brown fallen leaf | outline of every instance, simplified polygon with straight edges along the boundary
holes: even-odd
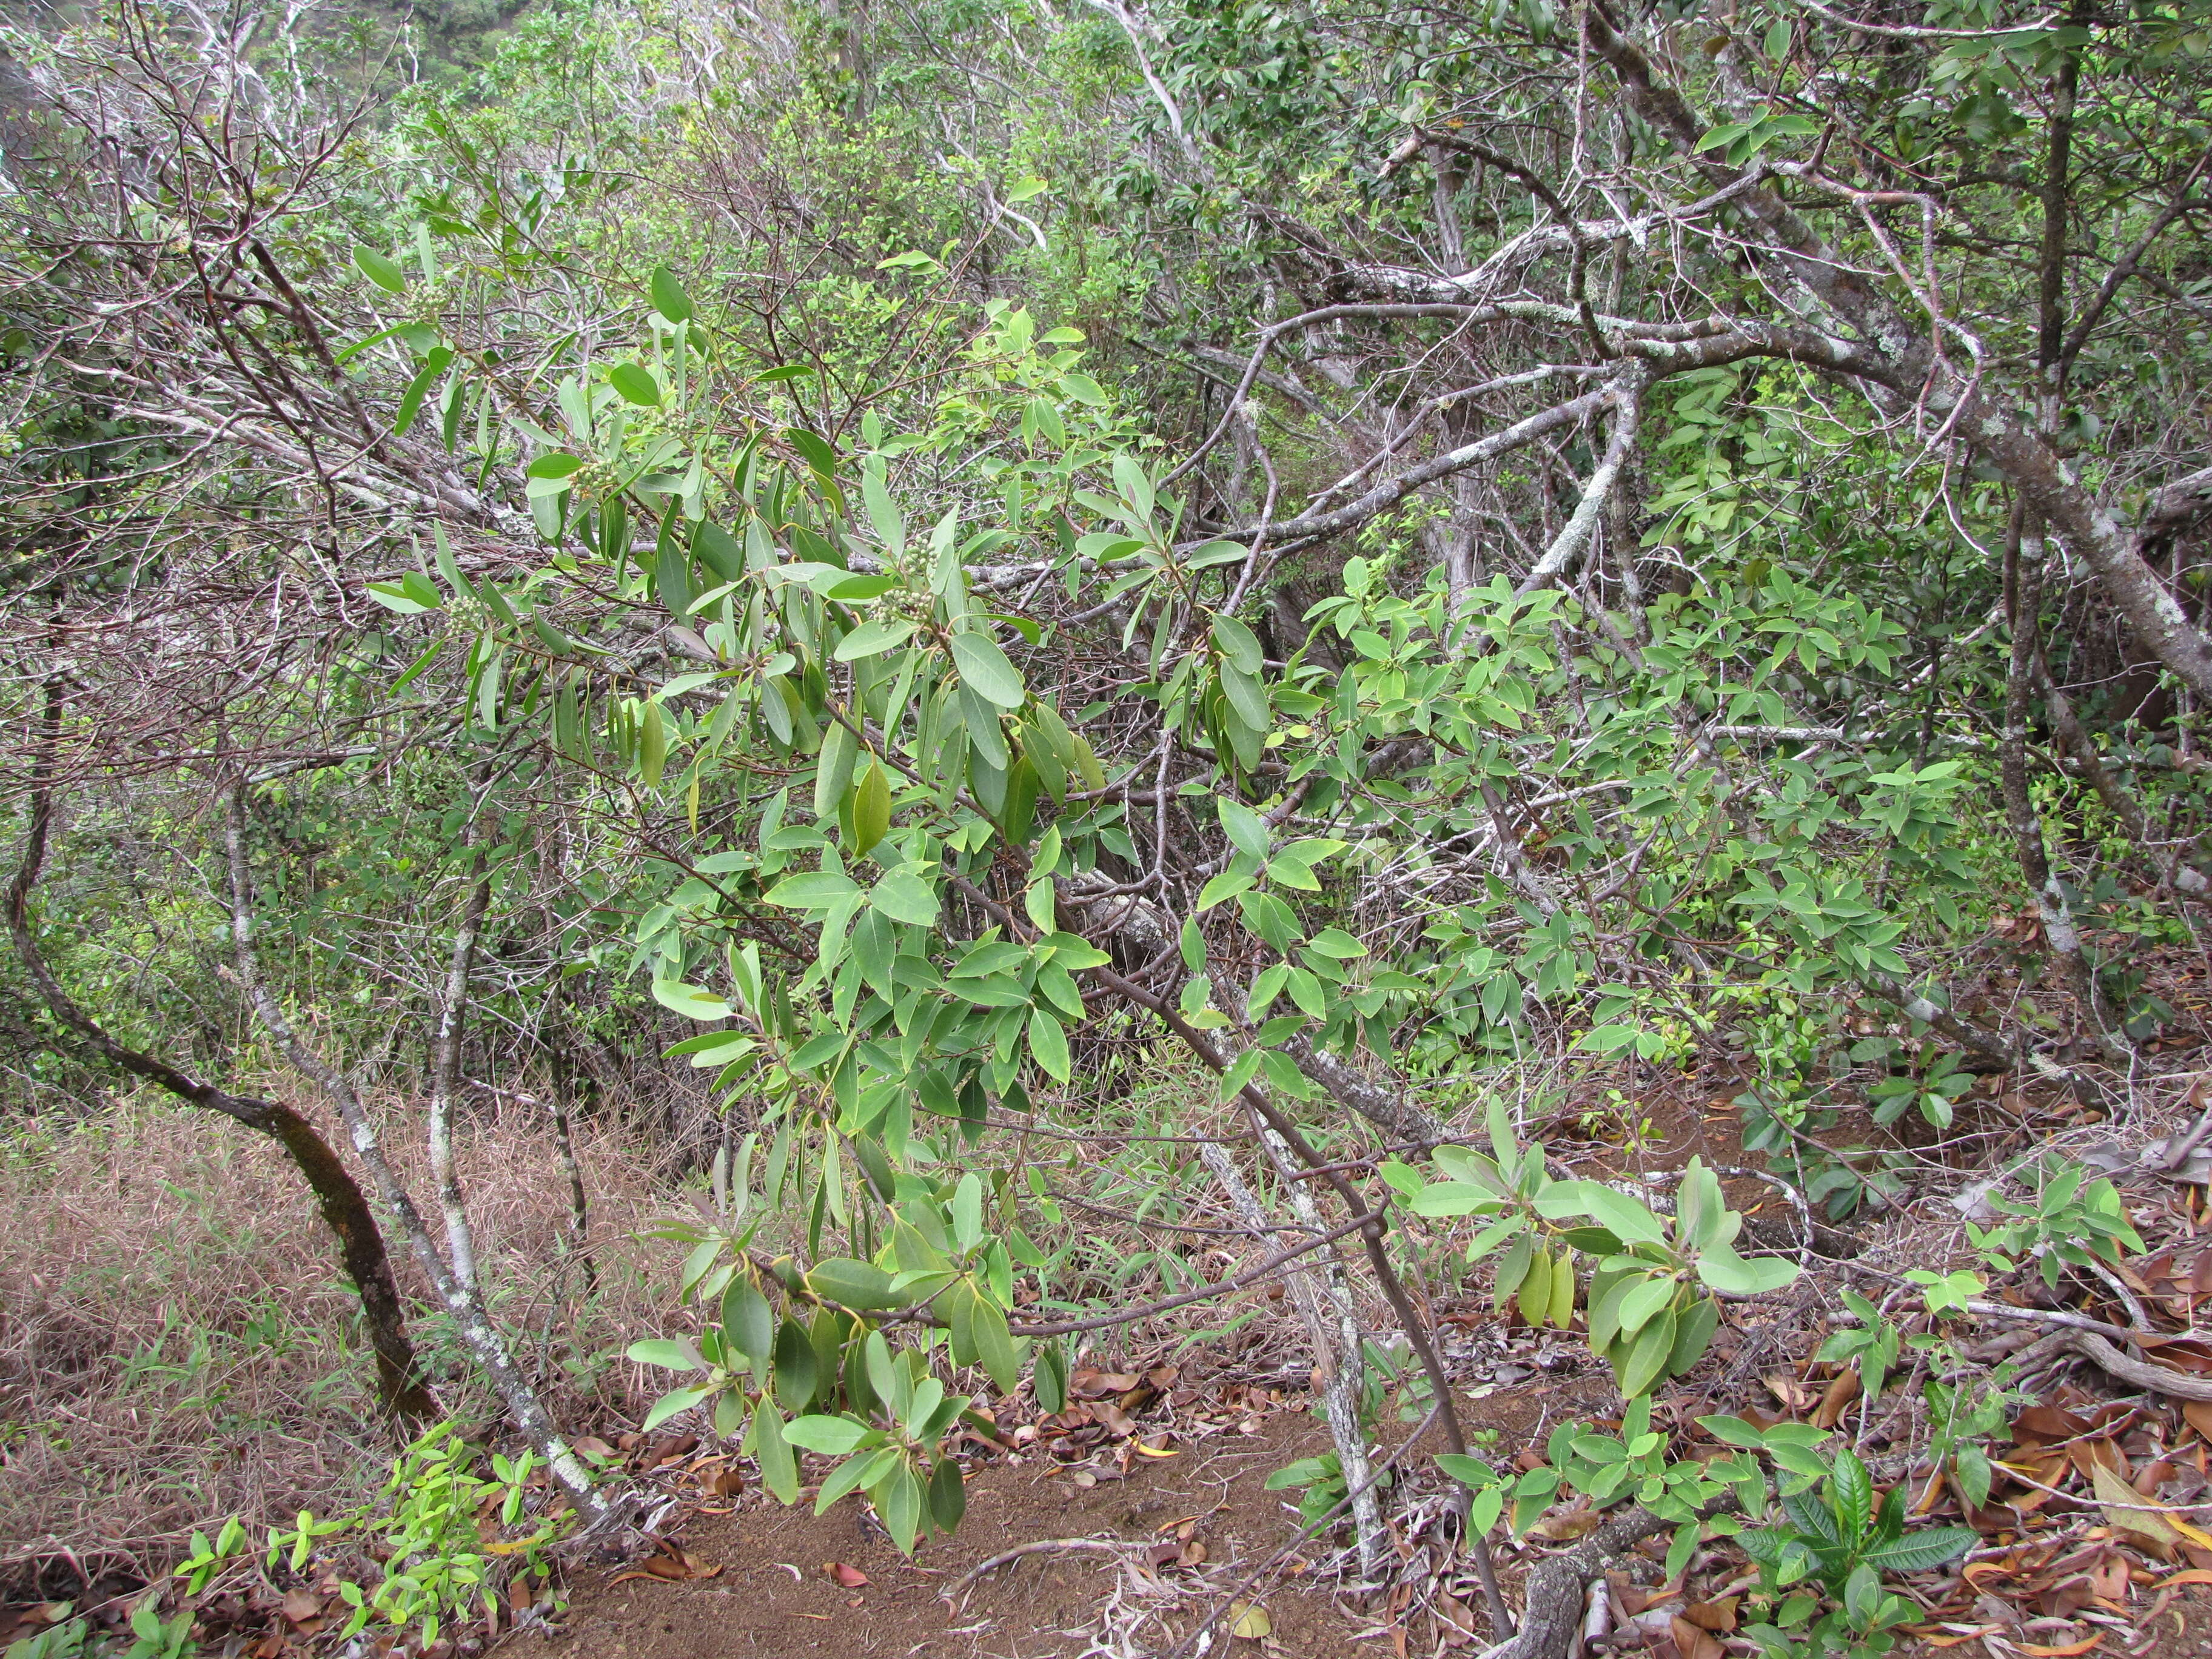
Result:
[[[1813,1419],[1814,1426],[1825,1430],[1834,1428],[1849,1406],[1857,1399],[1862,1390],[1862,1382],[1856,1367],[1841,1371],[1824,1390]]]
[[[2034,1405],[2023,1409],[2012,1421],[2013,1438],[2022,1445],[2046,1444],[2071,1438],[2089,1430],[2089,1419],[2060,1407],[2046,1405]]]
[[[647,1468],[656,1468],[680,1461],[696,1450],[700,1443],[699,1437],[695,1434],[685,1434],[665,1440],[654,1446],[641,1461]]]
[[[1203,1564],[1208,1558],[1208,1547],[1203,1541],[1193,1539],[1183,1543],[1178,1558],[1181,1564],[1186,1565],[1195,1565]]]
[[[1455,1648],[1472,1645],[1474,1638],[1474,1620],[1471,1611],[1465,1604],[1448,1592],[1439,1593],[1436,1606],[1443,1625],[1439,1632],[1446,1647]]]
[[[2212,1401],[2187,1401],[2181,1403],[2184,1417],[2198,1436],[2208,1443],[2212,1444]],[[2212,1251],[2208,1251],[2206,1259],[2212,1260]]]
[[[1670,1620],[1670,1632],[1680,1659],[1726,1659],[1726,1650],[1715,1635],[1678,1615]]]
[[[2128,1484],[2130,1471],[2128,1461],[2118,1444],[2107,1436],[2075,1441],[2065,1449],[2076,1470],[2086,1479],[2093,1479],[2095,1468],[2104,1468],[2117,1475],[2124,1485]]]
[[[2171,1560],[2183,1537],[2162,1510],[2144,1506],[2142,1496],[2126,1480],[2100,1462],[2094,1466],[2091,1480],[2097,1500],[2105,1506],[2105,1516],[2115,1532],[2126,1534],[2130,1542],[2166,1560]]]
[[[871,1582],[867,1575],[858,1568],[842,1561],[835,1561],[824,1564],[824,1572],[842,1588],[857,1589],[867,1587]]]
[[[639,1578],[665,1582],[680,1582],[718,1577],[723,1570],[721,1565],[707,1563],[673,1545],[664,1541],[660,1552],[648,1558],[635,1569],[617,1575],[608,1581],[609,1586]]]
[[[1792,1416],[1800,1415],[1814,1403],[1814,1396],[1790,1372],[1778,1370],[1762,1376],[1762,1381],[1785,1411]]]
[[[1570,1509],[1556,1510],[1547,1514],[1530,1529],[1533,1534],[1550,1541],[1565,1541],[1583,1536],[1599,1525],[1602,1518],[1596,1510],[1583,1506]]]
[[[1077,1370],[1069,1380],[1068,1393],[1076,1399],[1092,1399],[1124,1394],[1136,1387],[1142,1379],[1135,1373],[1102,1372],[1093,1369],[1085,1368]]]
[[[319,1617],[323,1610],[322,1598],[313,1592],[306,1589],[297,1589],[286,1592],[282,1600],[282,1611],[286,1619],[297,1625]]]
[[[595,1436],[586,1435],[577,1437],[570,1443],[573,1449],[586,1457],[598,1459],[608,1458],[615,1455],[616,1449],[604,1439]]]
[[[1732,1632],[1737,1627],[1736,1610],[1741,1598],[1729,1595],[1715,1601],[1692,1603],[1685,1607],[1680,1617],[1702,1630],[1717,1633]]]
[[[2096,1598],[2094,1589],[2085,1576],[2077,1576],[2044,1589],[2036,1596],[2036,1605],[2045,1617],[2069,1619],[2081,1609],[2092,1604]]]

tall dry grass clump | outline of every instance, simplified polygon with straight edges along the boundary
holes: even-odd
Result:
[[[347,1507],[381,1485],[394,1448],[375,1413],[358,1304],[308,1193],[278,1147],[202,1114],[134,1094],[85,1119],[21,1121],[0,1133],[0,1589],[77,1594],[105,1575],[145,1577],[166,1569],[192,1528],[236,1513],[250,1523]],[[635,1407],[622,1346],[653,1317],[653,1265],[631,1238],[655,1203],[646,1166],[593,1122],[578,1124],[574,1147],[592,1197],[592,1288],[566,1239],[569,1188],[544,1113],[525,1097],[506,1096],[467,1122],[458,1145],[492,1306],[548,1405],[572,1430],[595,1427]],[[501,1419],[398,1237],[388,1239],[422,1360],[448,1412],[496,1438]],[[391,1147],[418,1193],[427,1192],[416,1112],[390,1097],[379,1103]]]

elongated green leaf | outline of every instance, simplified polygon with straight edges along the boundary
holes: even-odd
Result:
[[[1262,816],[1225,793],[1218,799],[1217,807],[1223,830],[1236,847],[1256,861],[1267,858],[1269,844],[1269,831]]]
[[[908,870],[896,870],[885,874],[869,892],[870,906],[894,921],[914,926],[934,925],[939,912],[939,900],[925,878]]]
[[[1699,1253],[1697,1267],[1698,1275],[1708,1286],[1725,1295],[1747,1296],[1767,1293],[1784,1289],[1795,1282],[1801,1270],[1796,1264],[1778,1257],[1743,1258],[1727,1245],[1716,1245]]]
[[[929,1515],[937,1529],[948,1534],[956,1530],[965,1512],[965,1496],[963,1474],[957,1462],[948,1455],[940,1458],[931,1475],[927,1488]]]
[[[1480,1490],[1497,1484],[1498,1478],[1497,1471],[1489,1464],[1478,1457],[1460,1454],[1445,1453],[1437,1455],[1435,1460],[1437,1465],[1448,1476],[1471,1488]]]
[[[924,1497],[922,1486],[909,1464],[902,1461],[891,1470],[875,1494],[878,1510],[890,1539],[902,1553],[911,1556],[920,1528]]]
[[[918,624],[909,618],[870,620],[861,624],[840,641],[832,654],[836,661],[850,662],[881,653],[905,643],[916,632]]]
[[[1869,1549],[1863,1559],[1866,1564],[1885,1572],[1906,1573],[1919,1571],[1948,1563],[1978,1543],[1978,1534],[1963,1527],[1942,1527],[1909,1534],[1892,1542]]]
[[[702,1404],[716,1391],[712,1385],[695,1385],[679,1389],[662,1396],[649,1410],[641,1426],[641,1432],[648,1433],[679,1413]]]
[[[1071,1080],[1072,1061],[1065,1031],[1057,1018],[1041,1006],[1032,1010],[1027,1029],[1028,1048],[1041,1067],[1056,1080],[1064,1084]]]
[[[1409,1200],[1409,1206],[1415,1213],[1433,1218],[1452,1218],[1473,1213],[1499,1202],[1494,1194],[1472,1184],[1456,1182],[1429,1182]]]
[[[805,1285],[817,1297],[859,1311],[884,1310],[906,1306],[907,1297],[891,1289],[890,1276],[874,1265],[854,1259],[831,1257],[816,1263],[805,1275]]]
[[[890,828],[891,809],[890,780],[882,764],[872,762],[861,775],[855,789],[852,817],[854,832],[854,852],[866,853],[881,841]]]
[[[1018,1384],[1021,1374],[1021,1352],[1010,1334],[1006,1316],[989,1298],[979,1297],[971,1315],[973,1335],[981,1361],[1001,1392],[1011,1395]]]
[[[609,372],[609,383],[629,404],[647,407],[658,407],[662,400],[662,389],[652,372],[642,364],[633,361],[617,363]]]
[[[797,1500],[799,1486],[796,1460],[786,1437],[782,1413],[765,1395],[755,1403],[749,1440],[764,1485],[780,1502],[788,1505]]]
[[[860,890],[857,883],[839,872],[817,870],[791,877],[778,884],[766,896],[768,903],[799,909],[821,909]]]
[[[400,266],[386,256],[365,246],[356,245],[352,252],[352,260],[356,269],[377,287],[394,295],[404,294],[408,280]]]
[[[1661,1375],[1671,1352],[1675,1332],[1675,1320],[1672,1311],[1663,1309],[1647,1322],[1628,1346],[1626,1356],[1618,1367],[1619,1383],[1625,1396],[1632,1397],[1646,1393]],[[1620,1353],[1620,1344],[1617,1344],[1613,1352]],[[1620,1343],[1629,1343],[1625,1337]]]
[[[690,1342],[659,1339],[647,1339],[632,1343],[626,1351],[626,1357],[633,1362],[678,1371],[693,1370],[702,1368],[703,1361],[696,1350]]]
[[[824,1455],[842,1455],[882,1437],[864,1424],[846,1417],[822,1415],[798,1417],[784,1425],[784,1437],[789,1443]]]
[[[1022,678],[999,645],[986,634],[969,632],[952,635],[951,641],[951,653],[965,684],[981,696],[997,707],[1010,709],[1021,707],[1026,695]]]
[[[1245,676],[1258,677],[1264,668],[1264,655],[1258,639],[1245,624],[1228,616],[1217,616],[1212,623],[1211,631],[1215,642],[1227,659]]]
[[[1626,1287],[1614,1310],[1616,1327],[1620,1334],[1632,1337],[1642,1330],[1646,1322],[1668,1304],[1675,1289],[1672,1279],[1656,1275]]]
[[[395,581],[368,583],[366,591],[379,605],[399,614],[419,614],[437,610],[442,605],[445,598],[429,580],[419,572],[409,571]]]
[[[775,1320],[769,1303],[749,1277],[741,1273],[724,1292],[721,1310],[722,1329],[729,1346],[744,1356],[759,1370],[772,1356],[775,1333]]]
[[[1553,1182],[1535,1201],[1538,1213],[1553,1219],[1580,1215],[1588,1216],[1626,1242],[1662,1243],[1666,1236],[1663,1224],[1644,1204],[1601,1182],[1584,1180]]]
[[[671,324],[689,322],[694,315],[692,302],[681,283],[667,266],[655,267],[650,277],[650,293],[654,309]]]
[[[902,1454],[900,1447],[887,1445],[854,1453],[824,1480],[817,1499],[815,1513],[820,1516],[839,1499],[853,1491],[873,1486]]]
[[[714,1020],[731,1018],[732,1010],[727,1002],[696,987],[679,981],[655,980],[651,989],[655,1000],[673,1012],[695,1020]]]

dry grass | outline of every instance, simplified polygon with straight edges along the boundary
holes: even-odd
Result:
[[[135,1097],[84,1122],[18,1125],[0,1141],[0,1592],[38,1582],[47,1594],[72,1594],[104,1574],[144,1576],[166,1569],[192,1528],[236,1513],[253,1522],[345,1507],[381,1484],[392,1449],[373,1413],[357,1304],[307,1193],[279,1149],[210,1115]],[[577,1148],[591,1194],[599,1289],[591,1294],[562,1243],[568,1188],[542,1114],[511,1099],[472,1125],[459,1152],[495,1310],[557,1417],[578,1428],[635,1410],[643,1382],[619,1356],[628,1340],[654,1325],[670,1279],[664,1251],[630,1239],[658,1203],[643,1164],[599,1129],[580,1125]],[[390,1240],[403,1291],[416,1302],[410,1329],[444,1404],[466,1423],[496,1424],[403,1247]],[[389,1141],[423,1194],[416,1115],[391,1099],[382,1103]]]

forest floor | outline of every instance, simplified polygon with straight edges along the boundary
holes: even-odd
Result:
[[[1717,1450],[1696,1419],[1716,1413],[1842,1427],[1925,1518],[1973,1527],[1983,1543],[1962,1563],[1896,1582],[1923,1609],[1905,1647],[1986,1659],[2212,1655],[2212,1341],[2199,1334],[2199,1304],[2212,1298],[2212,1152],[2160,1169],[2158,1148],[2212,1102],[2199,983],[2177,962],[2166,996],[2180,1012],[2136,1077],[2095,1101],[2021,1074],[1979,1079],[1942,1143],[1914,1119],[1892,1143],[1918,1153],[1910,1198],[1819,1231],[1794,1291],[1732,1306],[1705,1361],[1662,1395],[1656,1415],[1687,1457]],[[994,1434],[968,1439],[968,1515],[957,1534],[902,1559],[854,1498],[821,1516],[776,1504],[724,1450],[687,1432],[631,1433],[641,1404],[619,1371],[585,1363],[660,1318],[658,1266],[635,1243],[666,1201],[655,1171],[599,1139],[586,1145],[610,1243],[590,1330],[569,1330],[546,1361],[575,1366],[562,1414],[617,1478],[654,1491],[655,1553],[614,1567],[570,1563],[559,1596],[511,1579],[499,1616],[438,1644],[447,1659],[501,1649],[556,1659],[668,1659],[696,1654],[1018,1659],[1477,1654],[1489,1628],[1430,1436],[1395,1471],[1389,1554],[1364,1572],[1342,1535],[1301,1540],[1295,1491],[1266,1491],[1270,1474],[1327,1449],[1293,1321],[1256,1319],[1224,1340],[1194,1340],[1170,1321],[1079,1352],[1066,1409],[1042,1415],[1024,1390],[992,1401]],[[121,1114],[92,1140],[0,1165],[0,1415],[10,1424],[0,1462],[0,1557],[17,1599],[0,1607],[0,1646],[36,1632],[61,1601],[111,1628],[163,1582],[190,1527],[366,1497],[389,1455],[344,1425],[358,1415],[322,1378],[343,1334],[311,1222],[265,1159],[213,1145],[179,1115]],[[1736,1139],[1745,1063],[1712,1052],[1683,1072],[1586,1071],[1532,1123],[1559,1167],[1583,1176],[1662,1177],[1698,1154],[1717,1166],[1763,1249],[1798,1249],[1800,1216]],[[2076,1352],[2029,1355],[1989,1439],[1996,1483],[1979,1505],[1925,1461],[1927,1364],[1907,1358],[1877,1401],[1855,1401],[1850,1366],[1818,1358],[1847,1285],[1862,1288],[1979,1376],[2049,1331],[2053,1313],[2128,1326],[2153,1381],[2132,1382]],[[2045,1154],[2112,1176],[2146,1248],[2107,1276],[1993,1278],[1986,1294],[2009,1314],[1918,1314],[1905,1272],[1971,1265],[1961,1225],[1990,1176]],[[1424,1285],[1474,1449],[1501,1467],[1534,1457],[1553,1427],[1620,1411],[1612,1375],[1575,1333],[1534,1329],[1496,1311],[1480,1279]],[[1718,1542],[1668,1583],[1656,1553],[1622,1559],[1601,1596],[1612,1632],[1596,1654],[1716,1659],[1750,1651],[1738,1631],[1750,1582],[1737,1553]],[[263,1580],[195,1607],[204,1654],[288,1659],[331,1654],[339,1604],[313,1583]],[[533,1326],[563,1302],[549,1163],[500,1160],[485,1140],[482,1191]],[[1596,1524],[1588,1507],[1557,1504],[1522,1544],[1493,1538],[1509,1603],[1531,1566]],[[1395,1449],[1421,1402],[1385,1399],[1376,1438]],[[1861,1107],[1832,1136],[1870,1139]],[[198,1194],[186,1225],[164,1195]]]

